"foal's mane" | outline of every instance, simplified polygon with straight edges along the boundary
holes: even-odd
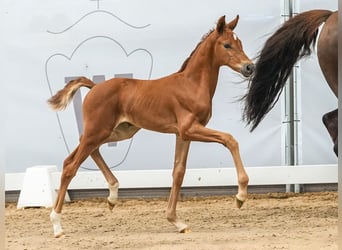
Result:
[[[200,41],[195,48],[191,53],[189,57],[184,61],[181,67],[177,73],[183,72],[188,64],[188,63],[195,52],[198,48],[203,42],[215,29],[212,29],[207,32],[207,33],[203,35]]]

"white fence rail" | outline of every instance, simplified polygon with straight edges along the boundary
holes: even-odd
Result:
[[[246,170],[250,178],[249,185],[270,185],[293,184],[309,184],[338,183],[338,167],[336,163],[332,165],[314,165],[292,166],[256,167],[247,167]],[[115,171],[116,176],[120,182],[120,188],[161,188],[170,187],[172,183],[172,169],[167,170],[147,170]],[[227,186],[233,186],[237,185],[237,181],[235,168],[215,168],[211,169],[188,169],[184,178],[183,187],[204,187]],[[76,189],[103,189],[107,188],[107,184],[101,172],[99,171],[80,171],[74,178],[69,186],[69,190]],[[11,173],[5,174],[5,191],[12,191],[21,190],[22,185],[25,173]],[[52,175],[52,181],[55,189],[58,189],[60,172],[54,172]]]

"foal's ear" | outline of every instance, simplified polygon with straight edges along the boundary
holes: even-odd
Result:
[[[239,19],[239,15],[237,15],[235,19],[228,23],[227,26],[229,29],[234,30],[234,28],[235,28],[237,24]]]
[[[220,17],[217,23],[216,29],[219,34],[223,33],[223,32],[225,28],[226,23],[225,22],[225,16],[221,16],[223,17]]]

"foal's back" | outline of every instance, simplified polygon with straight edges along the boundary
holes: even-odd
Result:
[[[103,126],[104,123],[112,129],[125,122],[140,128],[143,128],[160,132],[175,133],[177,120],[176,114],[182,105],[188,108],[190,102],[192,106],[195,100],[189,93],[189,88],[191,83],[186,84],[184,78],[179,74],[174,74],[155,80],[146,80],[126,78],[113,78],[98,84],[92,88],[86,96],[83,103],[83,118],[86,125],[88,120],[93,122],[97,120]]]

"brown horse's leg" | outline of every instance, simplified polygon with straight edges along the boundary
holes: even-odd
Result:
[[[118,195],[118,191],[119,183],[117,179],[107,165],[104,160],[99,151],[99,147],[92,152],[91,156],[103,174],[108,183],[109,191],[109,196],[107,199],[108,206],[111,211],[114,207],[117,201]]]
[[[234,138],[232,135],[214,130],[206,128],[200,124],[193,124],[191,127],[183,131],[182,136],[183,138],[188,139],[192,141],[213,142],[220,143],[225,146],[229,149],[232,155],[236,169],[237,173],[238,181],[238,193],[236,196],[236,200],[238,208],[242,206],[244,202],[247,198],[247,189],[249,178],[244,168],[240,155],[238,142]]]
[[[176,213],[176,208],[179,194],[180,190],[183,180],[185,172],[188,152],[189,151],[190,141],[186,141],[182,140],[178,135],[176,139],[175,155],[173,173],[173,182],[169,198],[167,210],[167,220],[176,226],[177,230],[182,233],[185,233],[190,231],[187,225],[178,219]]]
[[[332,111],[325,114],[322,118],[323,122],[329,133],[331,137],[334,144],[334,151],[337,157],[338,155],[338,109],[336,109]]]

